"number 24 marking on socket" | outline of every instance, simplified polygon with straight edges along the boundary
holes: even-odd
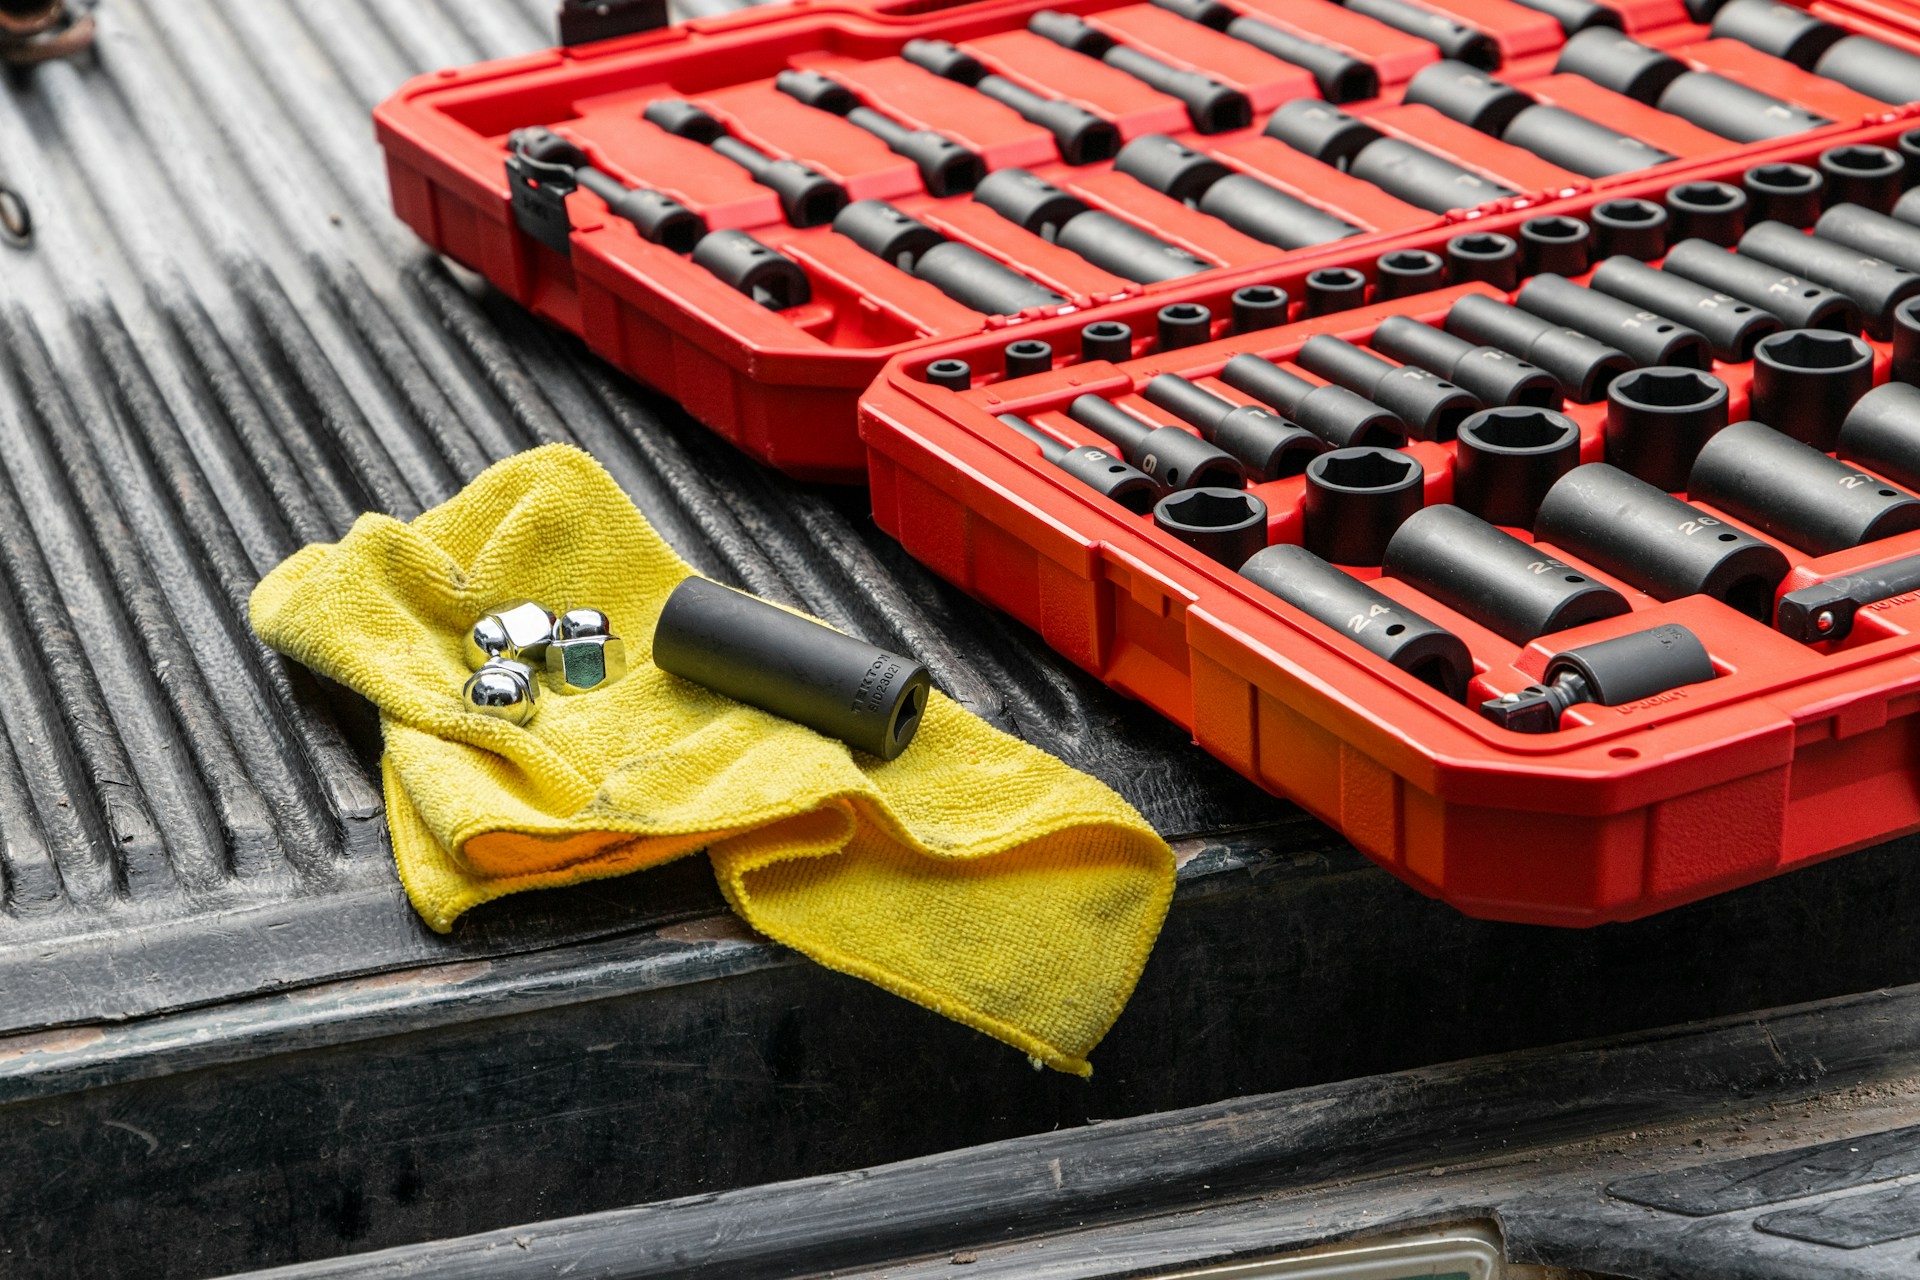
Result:
[[[1392,609],[1384,605],[1372,605],[1365,614],[1356,614],[1351,617],[1348,624],[1350,629],[1357,634],[1365,630],[1371,623],[1374,618],[1392,613]]]

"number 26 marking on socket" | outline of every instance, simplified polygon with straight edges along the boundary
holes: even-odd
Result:
[[[1708,516],[1703,515],[1696,519],[1683,521],[1676,528],[1685,535],[1690,536],[1706,528],[1719,526],[1722,522]]]

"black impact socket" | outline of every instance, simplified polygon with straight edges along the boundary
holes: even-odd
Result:
[[[1402,452],[1377,448],[1350,448],[1318,455],[1307,467],[1302,498],[1303,546],[1334,565],[1378,566],[1394,533],[1408,516],[1424,507],[1424,471],[1418,459]]]
[[[1247,174],[1230,174],[1207,188],[1195,207],[1245,235],[1284,248],[1293,249],[1328,243],[1363,233],[1363,228],[1287,194]]]
[[[1425,107],[1586,177],[1605,177],[1637,171],[1677,157],[1558,106],[1543,105],[1522,90],[1459,62],[1444,60],[1421,70],[1406,86],[1404,102]]]
[[[1030,308],[1063,305],[1067,299],[969,246],[953,241],[944,241],[927,249],[915,261],[911,273],[962,305],[989,315],[1011,315]]]
[[[1408,82],[1403,92],[1403,103],[1427,107],[1453,120],[1498,139],[1517,116],[1538,103],[1533,96],[1472,66],[1450,59],[1443,59],[1421,69]]]
[[[1056,241],[1062,229],[1071,221],[1087,213],[1089,208],[1084,201],[1024,169],[1010,167],[993,172],[977,186],[972,195],[973,199],[1014,224],[1051,242]]]
[[[1156,314],[1156,351],[1164,352],[1202,344],[1211,339],[1211,317],[1209,309],[1201,303],[1172,303],[1162,306]]]
[[[1226,165],[1163,134],[1147,134],[1135,138],[1122,147],[1114,161],[1114,168],[1153,190],[1189,205],[1195,204],[1208,188],[1231,173]]]
[[[1472,282],[1484,282],[1504,291],[1515,289],[1520,275],[1519,246],[1513,238],[1492,232],[1470,232],[1453,237],[1446,243],[1447,282],[1455,285]]]
[[[1590,703],[1612,707],[1648,699],[1680,687],[1712,680],[1719,675],[1704,645],[1688,628],[1669,623],[1554,654],[1546,665],[1543,683],[1481,703],[1481,714],[1503,728],[1522,733],[1548,733],[1560,730],[1563,713],[1573,706]]]
[[[1556,482],[1580,463],[1580,432],[1577,424],[1560,412],[1527,407],[1501,407],[1481,411],[1470,416],[1459,429],[1453,469],[1453,503],[1460,508],[1496,525],[1530,528],[1543,498]]]
[[[1620,29],[1623,24],[1622,17],[1616,9],[1593,0],[1517,0],[1525,7],[1552,17],[1560,26],[1564,34],[1571,35],[1594,27]]]
[[[1053,353],[1050,344],[1036,339],[1023,339],[1008,344],[1003,353],[1005,378],[1011,379],[1052,371]]]
[[[1378,302],[1412,296],[1441,288],[1446,284],[1446,262],[1438,255],[1427,250],[1405,249],[1382,254],[1375,261],[1374,301]]]
[[[1457,636],[1300,546],[1280,543],[1263,550],[1240,567],[1242,576],[1341,636],[1456,701],[1463,700],[1475,669],[1468,648]]]
[[[630,188],[599,169],[588,167],[576,171],[579,185],[599,196],[607,203],[611,212],[629,222],[643,238],[681,254],[689,253],[707,232],[707,224],[701,216],[660,192],[644,188]]]
[[[1647,105],[1656,105],[1661,94],[1679,78],[1690,73],[1687,65],[1664,52],[1628,38],[1618,30],[1592,29],[1571,35],[1563,45],[1553,70],[1557,74],[1573,74]]]
[[[1755,619],[1765,621],[1771,617],[1774,590],[1789,570],[1788,558],[1777,547],[1732,526],[1609,464],[1593,462],[1571,470],[1549,491],[1534,525],[1535,537],[1658,599],[1668,601],[1696,594],[1706,594]]]
[[[1152,509],[1155,527],[1233,570],[1267,546],[1268,509],[1262,499],[1237,489],[1207,487],[1182,490],[1163,497]]]
[[[982,157],[949,138],[932,130],[910,128],[861,103],[851,90],[817,71],[785,70],[776,75],[775,88],[805,104],[841,117],[879,139],[889,150],[915,163],[928,194],[939,197],[969,192],[986,173]]]
[[[1780,320],[1768,311],[1675,273],[1655,269],[1634,258],[1619,255],[1605,260],[1592,272],[1591,288],[1692,327],[1706,338],[1715,359],[1733,364],[1750,360],[1756,344],[1763,338],[1784,328]]]
[[[1495,347],[1479,346],[1405,315],[1384,318],[1367,342],[1371,347],[1398,361],[1420,366],[1462,388],[1485,406],[1519,405],[1558,410],[1564,401],[1557,382],[1548,372]]]
[[[1751,257],[1730,253],[1717,245],[1698,239],[1683,241],[1671,247],[1660,269],[1725,293],[1777,316],[1785,328],[1817,328],[1857,334],[1861,327],[1859,308],[1846,295]]]
[[[1344,0],[1344,7],[1437,46],[1444,58],[1460,62],[1472,68],[1488,71],[1498,70],[1502,62],[1500,47],[1492,36],[1433,11],[1402,0]]]
[[[1609,388],[1604,450],[1609,463],[1666,492],[1684,491],[1695,458],[1710,439],[1728,425],[1730,393],[1726,384],[1712,374],[1690,369],[1656,367],[1632,371],[1617,378]]]
[[[1870,391],[1851,407],[1836,441],[1839,457],[1870,468],[1905,486],[1920,487],[1920,388],[1907,383],[1889,382]]]
[[[1830,207],[1851,204],[1884,214],[1890,212],[1904,190],[1907,164],[1899,152],[1884,146],[1851,144],[1831,148],[1818,155],[1817,164],[1826,182],[1825,200]]]
[[[1287,324],[1289,297],[1284,289],[1269,285],[1251,285],[1235,290],[1230,299],[1232,331],[1236,334],[1243,334]]]
[[[1242,15],[1216,0],[1150,0],[1157,7],[1172,12],[1251,45],[1276,58],[1312,72],[1322,99],[1337,103],[1363,100],[1378,95],[1379,75],[1371,65],[1337,49],[1292,34],[1259,19]]]
[[[1346,387],[1392,413],[1405,424],[1412,438],[1443,441],[1452,439],[1461,422],[1481,407],[1465,390],[1417,365],[1397,365],[1338,337],[1322,334],[1308,338],[1294,359],[1296,364],[1333,383]]]
[[[805,304],[811,297],[810,284],[804,271],[797,263],[767,246],[745,232],[733,229],[712,231],[700,239],[692,252],[692,261],[762,306],[778,311]]]
[[[1591,228],[1584,220],[1560,215],[1548,215],[1531,218],[1522,223],[1518,231],[1523,273],[1528,276],[1550,271],[1570,278],[1586,273],[1591,261]]]
[[[1907,187],[1911,188],[1920,183],[1920,128],[1906,130],[1896,139],[1895,146],[1902,156],[1906,167],[1904,183]]]
[[[1723,246],[1733,246],[1744,231],[1749,201],[1745,193],[1739,188],[1725,182],[1699,181],[1678,184],[1667,191],[1665,201],[1669,224],[1668,233],[1671,240],[1701,239]]]
[[[1644,309],[1632,303],[1578,285],[1550,273],[1534,277],[1515,295],[1518,306],[1555,323],[1570,326],[1608,343],[1626,354],[1636,366],[1676,366],[1711,369],[1712,350],[1701,333],[1668,317]]]
[[[1910,384],[1920,384],[1920,297],[1903,302],[1895,311],[1890,375],[1894,380]]]
[[[1192,126],[1201,134],[1215,134],[1246,127],[1252,123],[1252,105],[1246,94],[1196,71],[1183,70],[1115,41],[1077,16],[1044,9],[1028,19],[1028,30],[1061,46],[1101,61],[1182,102]]]
[[[1043,459],[1076,480],[1137,515],[1147,515],[1162,494],[1161,486],[1150,477],[1107,450],[1094,446],[1070,446],[1054,438],[1017,415],[1003,414],[997,419],[1038,446]]]
[[[1392,413],[1344,387],[1332,384],[1319,385],[1250,352],[1228,360],[1218,377],[1228,385],[1276,409],[1335,448],[1372,446],[1390,448],[1406,443],[1406,425]]]
[[[1055,243],[1106,271],[1141,284],[1159,283],[1211,270],[1214,265],[1115,216],[1099,211],[1088,211],[1073,218],[1060,228]]]
[[[1821,213],[1826,182],[1820,172],[1808,166],[1790,163],[1770,163],[1752,167],[1744,172],[1741,185],[1749,201],[1748,223],[1754,225],[1771,221],[1800,229],[1811,228]]]
[[[703,144],[745,170],[753,180],[775,192],[787,221],[797,228],[827,225],[848,202],[847,191],[836,182],[796,160],[775,158],[730,135],[716,118],[688,101],[658,98],[645,106],[643,118],[665,131]]]
[[[1246,468],[1250,478],[1262,482],[1301,474],[1311,459],[1329,447],[1318,436],[1259,406],[1237,405],[1176,374],[1164,373],[1151,378],[1142,389],[1142,397],[1195,427],[1203,438],[1230,454]]]
[[[1755,348],[1749,409],[1750,416],[1792,437],[1824,451],[1832,450],[1847,412],[1873,385],[1873,349],[1859,337],[1822,330],[1787,330],[1764,339]]]
[[[1386,136],[1372,126],[1328,103],[1309,98],[1289,100],[1275,110],[1264,129],[1263,133],[1316,160],[1344,171],[1350,171],[1353,159],[1363,150]]]
[[[1397,198],[1434,213],[1473,208],[1490,201],[1520,194],[1513,188],[1468,169],[1423,148],[1399,139],[1384,137],[1361,150],[1348,165],[1349,173],[1378,187]]]
[[[1688,495],[1810,555],[1819,556],[1920,528],[1920,500],[1760,422],[1734,423],[1711,439],[1698,456],[1689,477]]]
[[[1647,261],[1663,256],[1668,242],[1668,214],[1662,206],[1647,200],[1634,198],[1600,202],[1590,211],[1595,259],[1619,255]]]
[[[652,640],[652,660],[661,670],[807,727],[887,761],[899,756],[912,742],[933,691],[929,672],[918,660],[887,651],[756,598],[695,576],[677,585],[662,608]]]
[[[972,374],[969,362],[956,358],[943,358],[931,362],[926,366],[924,377],[929,384],[951,390],[960,391],[970,390],[972,383]]]
[[[1410,515],[1388,544],[1383,564],[1383,575],[1404,581],[1433,599],[1513,643],[1524,645],[1541,636],[1627,613],[1631,608],[1621,593],[1459,506],[1437,505]]]
[[[1045,97],[989,71],[979,61],[948,41],[911,39],[901,50],[901,58],[935,74],[968,86],[1015,111],[1019,116],[1051,133],[1063,162],[1074,166],[1113,158],[1120,147],[1120,134],[1116,125],[1064,100]]]
[[[1838,82],[1890,105],[1901,105],[1910,101],[1920,92],[1920,57],[1868,36],[1850,35],[1839,41],[1819,59],[1812,69],[1818,75]]]
[[[1909,271],[1920,271],[1920,227],[1859,205],[1843,204],[1827,210],[1815,225],[1815,235],[1873,256]]]
[[[1357,308],[1365,304],[1367,280],[1363,273],[1348,267],[1329,267],[1313,271],[1306,276],[1304,312],[1305,317],[1317,317]]]
[[[1240,464],[1227,453],[1190,432],[1177,427],[1157,426],[1136,417],[1098,396],[1082,394],[1071,402],[1066,413],[1075,421],[1095,431],[1116,447],[1123,457],[1167,490],[1203,487],[1244,488],[1245,474]]]
[[[1771,0],[1731,0],[1714,15],[1710,28],[1713,38],[1736,40],[1762,52],[1789,62],[1803,70],[1811,70],[1820,57],[1848,34],[1844,29],[1815,17],[1801,8]]]
[[[1557,324],[1487,296],[1474,294],[1459,299],[1450,310],[1445,325],[1449,332],[1478,344],[1496,347],[1549,372],[1557,381],[1564,397],[1576,403],[1593,403],[1604,397],[1609,382],[1635,365],[1625,353],[1574,328]]]
[[[1695,71],[1673,56],[1612,31],[1593,29],[1568,38],[1556,62],[1555,72],[1579,75],[1603,87],[1676,115],[1706,130],[1736,142],[1749,143],[1800,133],[1833,122],[1782,100],[1712,72]]]
[[[1080,332],[1080,349],[1082,362],[1098,361],[1123,362],[1132,358],[1133,338],[1131,328],[1123,322],[1107,320],[1091,322],[1083,326]]]

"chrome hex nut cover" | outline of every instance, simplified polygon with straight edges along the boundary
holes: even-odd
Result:
[[[465,652],[470,669],[478,670],[492,660],[503,659],[537,666],[543,661],[546,648],[553,635],[555,618],[546,608],[532,601],[519,600],[491,609],[474,624],[466,639]]]
[[[624,677],[627,672],[627,659],[623,640],[609,635],[591,635],[554,641],[548,648],[546,658],[548,680],[555,692],[568,695],[592,692]]]
[[[607,615],[597,609],[587,608],[568,609],[558,615],[553,625],[551,634],[552,642],[558,643],[577,639],[612,636],[613,632]]]
[[[469,710],[523,726],[533,717],[538,691],[538,681],[532,668],[520,662],[507,659],[496,659],[485,664],[465,682],[462,699]]]

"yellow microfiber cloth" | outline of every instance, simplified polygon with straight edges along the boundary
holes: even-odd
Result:
[[[1172,852],[1140,815],[1104,785],[988,725],[936,691],[912,746],[890,763],[661,671],[649,661],[654,624],[671,589],[691,573],[588,454],[554,444],[497,463],[451,500],[410,522],[364,514],[338,544],[306,546],[265,577],[251,597],[252,626],[268,644],[369,698],[383,713],[385,798],[399,876],[422,918],[444,933],[467,908],[509,893],[634,872],[705,848],[730,905],[761,934],[1009,1043],[1054,1068],[1078,1074],[1132,993],[1173,891]],[[465,709],[463,639],[479,614],[515,597],[604,611],[629,648],[630,675],[588,695],[546,695],[526,728]]]

